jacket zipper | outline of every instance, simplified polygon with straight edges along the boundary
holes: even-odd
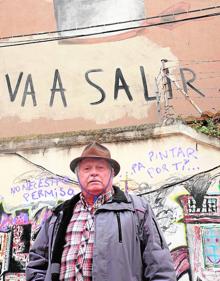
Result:
[[[120,213],[118,212],[116,212],[116,216],[118,225],[118,231],[119,243],[122,243],[122,229],[121,224]]]

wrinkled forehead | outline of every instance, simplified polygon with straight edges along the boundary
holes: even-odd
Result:
[[[82,159],[79,163],[78,166],[81,167],[88,165],[92,166],[101,165],[102,165],[107,168],[111,168],[111,165],[108,160],[101,158],[84,158],[86,159]]]

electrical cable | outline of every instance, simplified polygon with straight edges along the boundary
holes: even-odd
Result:
[[[220,7],[220,5],[216,6],[213,6],[200,9],[189,10],[189,11],[184,12],[180,12],[168,14],[161,15],[155,16],[147,17],[131,20],[117,22],[104,24],[95,25],[84,27],[67,29],[63,29],[54,31],[48,31],[36,33],[24,34],[17,35],[4,37],[0,37],[0,40],[2,40],[22,37],[29,36],[43,35],[48,34],[53,34],[63,32],[76,31],[88,29],[92,28],[103,27],[121,24],[137,22],[147,20],[155,19],[164,18],[172,16],[175,16],[187,14],[201,12],[210,10],[215,9],[219,9]]]
[[[207,63],[212,62],[220,62],[220,59],[214,60],[186,60],[182,59],[178,60],[171,60],[167,59],[166,62],[178,62],[176,63],[184,61],[189,62],[202,63],[206,63],[209,62]]]
[[[200,74],[220,74],[220,71],[198,71],[195,73]]]
[[[220,99],[220,95],[219,97],[217,96],[205,96],[205,100],[210,99],[214,99],[219,100]],[[184,98],[180,96],[176,96],[172,97],[172,100],[183,100]],[[193,98],[196,100],[202,100],[203,99],[204,101],[204,97],[200,96],[197,96]]]
[[[210,76],[206,77],[196,78],[196,82],[197,81],[209,79],[214,79],[220,77],[220,75],[216,76]],[[182,79],[177,79],[173,80],[172,78],[172,82],[182,82]]]
[[[202,90],[208,90],[206,89],[210,90],[208,89],[213,90],[220,91],[220,89],[218,87],[214,88],[205,88],[201,87],[199,88],[202,92]],[[181,89],[176,89],[175,92],[181,91]],[[200,98],[204,98],[205,97],[199,96]],[[216,98],[220,98],[220,96],[218,97],[217,95]],[[208,97],[207,95],[206,97]]]
[[[183,64],[173,65],[169,65],[166,67],[170,70],[172,69],[174,72],[177,68],[177,70],[181,68],[185,68],[187,66],[191,66],[196,64],[200,64],[200,65],[202,64],[198,62],[198,63]],[[204,71],[201,71],[196,73],[220,73],[219,71],[209,71],[211,72],[207,71],[208,72]],[[210,62],[205,62],[208,63]],[[210,63],[212,63],[211,61]]]
[[[125,31],[130,30],[140,29],[158,26],[165,25],[173,23],[183,22],[195,20],[212,17],[219,16],[220,12],[216,12],[216,13],[202,15],[200,16],[185,18],[182,19],[169,21],[151,24],[139,26],[115,29],[113,30],[103,31],[91,33],[76,35],[62,36],[51,38],[31,40],[22,41],[20,42],[16,42],[12,44],[1,45],[0,48],[10,47],[17,46],[32,44],[41,43],[45,43],[55,41],[59,41],[63,40],[88,37],[97,35],[113,33]]]

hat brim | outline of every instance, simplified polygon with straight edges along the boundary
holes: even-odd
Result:
[[[77,167],[78,163],[84,159],[92,158],[97,159],[103,159],[109,162],[112,167],[114,170],[114,176],[118,175],[118,174],[120,170],[120,165],[116,160],[102,157],[97,157],[99,156],[95,157],[96,156],[92,157],[78,157],[72,160],[70,164],[70,168],[75,174],[76,165]]]

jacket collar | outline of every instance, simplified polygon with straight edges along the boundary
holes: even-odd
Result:
[[[56,215],[61,211],[64,211],[68,209],[73,209],[75,205],[80,199],[80,193],[79,193],[75,195],[71,198],[72,199],[67,200],[63,203],[59,205],[53,210]],[[112,200],[112,202],[123,203],[121,202],[128,203],[131,201],[126,197],[126,195],[119,187],[115,186],[113,186],[114,192]]]
[[[113,186],[114,192],[114,193],[113,197],[112,202],[123,203],[121,202],[128,203],[130,202],[123,191],[118,187],[117,186]]]

